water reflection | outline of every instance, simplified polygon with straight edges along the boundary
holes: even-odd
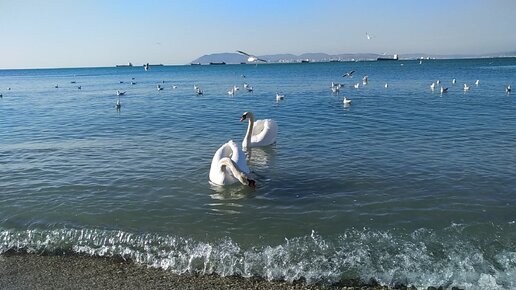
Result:
[[[265,147],[261,147],[249,148],[246,152],[248,164],[252,172],[254,168],[255,169],[266,169],[270,167],[274,163],[276,154],[276,146],[267,146]]]

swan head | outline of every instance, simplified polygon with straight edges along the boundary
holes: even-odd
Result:
[[[244,121],[244,120],[252,118],[252,116],[253,116],[251,112],[244,112],[240,119],[240,122]]]
[[[252,188],[256,188],[256,181],[251,179],[247,178],[247,185]]]

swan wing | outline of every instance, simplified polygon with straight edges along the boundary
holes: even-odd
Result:
[[[252,146],[266,146],[275,143],[278,129],[277,124],[274,120],[270,119],[263,119],[261,120],[257,120],[254,124],[253,133],[251,137],[251,142]]]
[[[230,170],[226,168],[222,169],[220,162],[221,159],[227,157],[232,158],[233,152],[232,148],[234,143],[231,139],[230,141],[224,144],[220,147],[218,149],[215,153],[212,159],[209,175],[210,181],[218,185],[226,185],[234,183],[239,181],[232,175]]]

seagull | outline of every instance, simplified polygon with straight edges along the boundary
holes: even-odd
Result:
[[[276,93],[276,101],[280,101],[284,99],[284,94],[282,94]]]
[[[362,82],[363,80],[363,85],[367,85],[368,83],[368,76],[367,75],[363,77]]]
[[[355,71],[353,70],[349,72],[348,72],[343,75],[343,77],[352,77],[352,76]]]
[[[436,83],[438,85],[442,82],[439,80],[437,80]]]
[[[368,40],[371,40],[373,37],[366,32],[366,36]]]
[[[333,82],[332,81],[331,86],[332,93],[337,94],[340,92],[340,88],[344,86],[343,85],[339,83],[335,83]]]
[[[358,83],[357,82],[354,86],[355,89],[358,89],[360,84]]]
[[[349,105],[353,102],[351,100],[346,97],[344,97],[343,102],[344,105]]]
[[[196,87],[195,91],[197,95],[203,95],[203,90],[201,88],[197,87]]]
[[[160,91],[164,89],[165,88],[161,87],[158,83],[157,88],[157,90]]]
[[[506,88],[506,93],[509,93],[507,94],[511,93],[512,89],[511,90],[511,85],[508,85]]]
[[[120,99],[117,99],[115,106],[116,109],[119,110],[120,110],[121,106]]]
[[[234,88],[232,88],[228,91],[228,95],[232,96],[236,93],[235,92]]]
[[[149,70],[149,63],[147,63],[142,66],[144,66],[144,70],[147,71]]]
[[[464,89],[465,93],[467,90],[468,92],[470,88],[471,87],[466,84],[464,84]]]
[[[387,88],[388,88],[388,83],[385,83],[384,87]]]
[[[475,83],[476,86],[478,86],[480,81],[477,79]]]
[[[432,83],[430,86],[431,90],[434,91],[435,89],[435,83]]]
[[[452,81],[452,84],[456,84],[456,80],[455,77]]]
[[[448,90],[449,89],[441,86],[440,92],[442,93],[440,94],[447,93]]]
[[[267,61],[263,59],[258,58],[257,56],[251,55],[245,52],[239,50],[235,51],[238,52],[240,54],[244,55],[248,57],[247,61],[250,62],[264,62],[266,63]]]
[[[120,96],[125,94],[127,92],[118,90],[116,92],[117,96]]]

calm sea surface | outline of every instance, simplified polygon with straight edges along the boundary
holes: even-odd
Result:
[[[0,70],[0,192],[0,253],[10,249],[38,252],[69,251],[93,255],[118,256],[178,273],[193,272],[264,277],[291,281],[305,276],[308,282],[334,282],[344,278],[375,279],[384,284],[403,283],[418,286],[458,286],[470,289],[516,289],[516,95],[505,94],[505,85],[516,85],[516,59],[501,59],[377,62],[153,67],[147,72],[140,67],[21,70]],[[248,125],[238,121],[244,111],[252,111],[257,118],[274,118],[279,126],[277,144],[249,151],[248,162],[258,186],[255,190],[238,185],[221,188],[210,185],[207,178],[213,153],[229,139],[241,143]],[[429,88],[438,78],[449,91],[443,95]],[[345,83],[339,95],[331,94],[331,81]],[[122,110],[115,110],[116,90],[128,91],[121,98]],[[351,84],[360,83],[366,74],[370,83],[355,90]],[[193,84],[204,89],[204,96],[194,95]],[[254,87],[254,93],[245,92],[241,85],[245,82]],[[234,97],[226,93],[234,85],[241,87]],[[283,92],[286,98],[277,104],[275,92]],[[352,98],[352,106],[344,107],[342,97]],[[356,70],[353,78],[342,78],[344,72]],[[472,86],[469,92],[462,91],[464,82]],[[158,92],[157,83],[165,89]]]

